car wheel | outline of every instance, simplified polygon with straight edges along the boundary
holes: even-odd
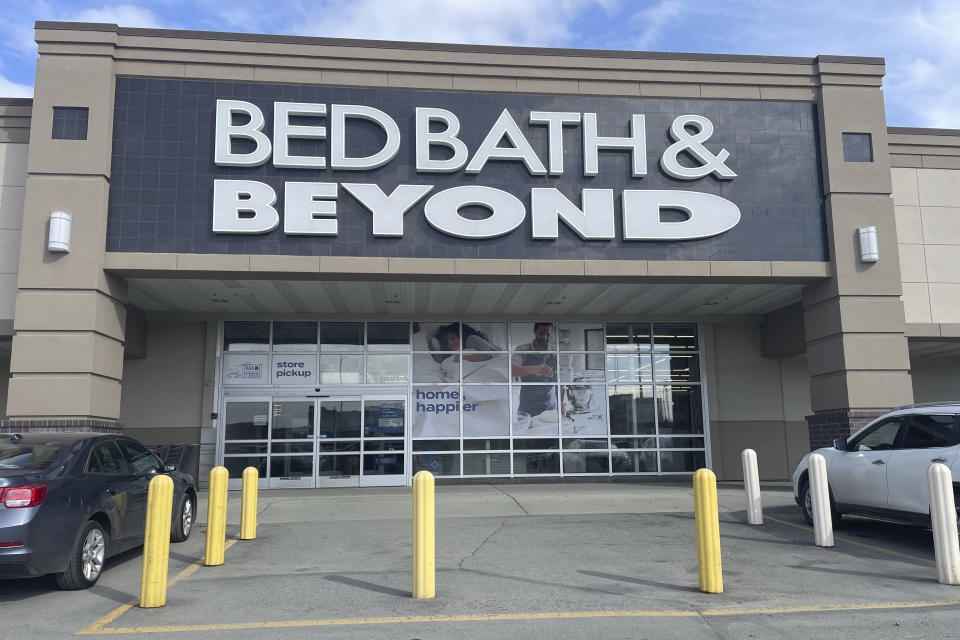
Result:
[[[810,527],[814,526],[812,511],[812,500],[809,481],[805,478],[800,488],[800,506],[805,520]],[[830,506],[832,525],[835,527],[841,522],[842,514],[837,509],[831,492],[830,499]]]
[[[181,542],[186,540],[189,536],[192,530],[195,519],[195,514],[196,510],[195,500],[190,493],[184,493],[181,499],[180,504],[172,523],[171,538],[171,542]]]
[[[101,575],[106,554],[107,537],[101,524],[91,520],[86,523],[79,533],[71,550],[66,570],[56,575],[56,580],[59,587],[66,590],[76,590],[89,588],[95,584]]]

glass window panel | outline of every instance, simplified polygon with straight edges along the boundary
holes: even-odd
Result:
[[[561,352],[558,357],[559,367],[559,378],[561,382],[577,382],[582,383],[597,382],[602,383],[605,379],[605,354],[601,352],[593,353],[566,354]]]
[[[320,326],[320,350],[325,352],[348,351],[363,351],[363,322],[343,323],[322,322]]]
[[[486,386],[464,386],[463,391],[463,433],[464,437],[479,436],[490,436],[509,435],[509,387],[505,385],[490,385]]]
[[[272,456],[270,459],[270,470],[271,478],[281,478],[298,479],[305,476],[312,477],[313,473],[313,460],[312,456]]]
[[[359,438],[361,427],[361,401],[327,401],[320,401],[320,413],[317,431],[317,438]]]
[[[613,473],[646,473],[657,472],[657,451],[627,451],[617,450],[612,452]]]
[[[704,438],[680,438],[659,438],[659,446],[662,448],[704,448]]]
[[[654,356],[654,367],[657,382],[696,382],[700,381],[699,360],[698,355],[674,354],[661,353]]]
[[[606,418],[606,391],[604,385],[561,385],[561,393],[564,408],[561,429],[562,435],[607,435],[608,429]]]
[[[510,453],[494,453],[492,454],[465,454],[463,457],[463,475],[506,475],[510,473]]]
[[[404,451],[404,440],[364,440],[364,451]]]
[[[275,454],[284,453],[312,453],[313,449],[313,441],[309,442],[271,442],[271,452]]]
[[[265,351],[269,350],[270,326],[269,321],[225,321],[224,326],[224,343],[223,347],[225,351]]]
[[[650,325],[646,323],[606,323],[606,347],[608,351],[648,351],[650,347]]]
[[[267,454],[267,442],[262,442],[260,443],[225,443],[224,452],[226,454],[256,454],[258,453]]]
[[[604,351],[604,333],[603,324],[599,322],[592,323],[559,323],[557,327],[559,351]]]
[[[656,434],[653,386],[633,386],[622,385],[608,387],[610,432],[614,435],[648,435]]]
[[[459,386],[438,386],[418,386],[413,388],[413,421],[412,434],[414,438],[431,437],[456,437],[460,435],[460,410],[461,392]]]
[[[515,322],[510,324],[511,351],[537,352],[542,351],[557,351],[556,328],[555,324],[550,322]]]
[[[482,322],[478,323],[462,323],[460,343],[462,351],[478,351],[482,352],[499,351],[507,351],[507,323],[502,323]]]
[[[653,338],[654,350],[661,351],[697,351],[698,347],[697,332],[697,325],[690,323],[655,323],[654,328],[654,334]]]
[[[460,475],[460,455],[440,454],[421,454],[413,456],[413,473],[423,470],[429,471],[436,476],[455,476]]]
[[[267,439],[269,402],[229,402],[226,407],[225,428],[225,440],[248,440]]]
[[[233,353],[224,353],[222,360],[222,381],[224,385],[251,385],[256,386],[269,384],[271,375],[270,356],[266,354],[260,354],[249,352],[235,352]]]
[[[692,434],[704,433],[701,394],[700,386],[657,386],[657,404],[660,434]]]
[[[522,383],[544,383],[557,382],[558,357],[556,353],[551,351],[542,352],[532,352],[516,353],[511,356],[511,376],[516,380]]]
[[[318,461],[317,476],[322,477],[338,477],[358,475],[360,470],[360,455],[329,455],[327,456],[318,456]]]
[[[325,442],[321,440],[318,444],[318,450],[325,453],[344,452],[360,452],[360,441],[334,442]]]
[[[602,453],[563,453],[563,470],[564,474],[590,473],[609,473],[609,455],[606,451]]]
[[[369,351],[408,351],[410,343],[410,326],[408,322],[384,323],[368,322],[367,327],[367,345]]]
[[[446,346],[445,334],[449,332],[451,324],[456,326],[456,323],[446,322],[412,322],[412,347],[413,351],[450,351],[455,349],[448,349]]]
[[[367,355],[367,381],[371,384],[406,384],[409,380],[410,357],[406,354],[376,355]]]
[[[364,424],[364,433],[366,437],[378,437],[403,436],[405,432],[405,400],[366,400],[364,405],[365,409]]]
[[[614,448],[627,449],[653,449],[657,448],[657,438],[651,436],[640,438],[633,438],[613,437],[611,441]]]
[[[945,447],[951,447],[957,443],[957,439],[954,426],[954,415],[928,415],[916,414],[909,417],[905,434],[898,448],[903,449],[915,449]]]
[[[701,451],[700,452],[686,451],[661,451],[660,456],[661,472],[665,473],[674,472],[693,472],[700,468],[705,467],[705,453]]]
[[[481,353],[470,351],[464,351],[460,357],[462,361],[462,382],[473,384],[508,383],[510,379],[511,356],[505,354],[497,354]]]
[[[414,440],[412,443],[413,451],[456,451],[460,449],[460,439],[447,439],[445,440]]]
[[[413,383],[457,383],[460,378],[460,363],[458,355],[453,353],[419,353],[413,355]]]
[[[559,474],[560,470],[560,466],[559,453],[513,453],[514,470],[514,474],[518,475],[537,474]]]
[[[463,440],[463,450],[506,450],[510,448],[510,441],[507,439],[479,439],[475,440]]]
[[[559,444],[557,438],[518,438],[513,440],[513,449],[520,450],[558,449]]]
[[[525,385],[512,388],[514,412],[513,429],[513,435],[520,436],[555,435],[558,433],[560,413],[558,407],[558,399],[559,391],[558,387],[551,385]]]
[[[317,322],[295,322],[275,321],[273,325],[273,350],[291,352],[312,352],[317,350]]]
[[[649,383],[653,382],[653,375],[651,366],[652,360],[649,354],[624,354],[620,355],[608,355],[606,359],[607,367],[607,380],[611,383],[628,383],[632,382]]]
[[[320,383],[327,384],[362,384],[364,367],[364,357],[360,355],[325,354],[320,356],[319,361]]]
[[[383,453],[363,455],[363,474],[367,476],[374,475],[402,475],[404,472],[404,453],[387,453]]]
[[[314,402],[294,401],[273,401],[273,417],[271,430],[273,439],[304,439],[313,437],[314,413]]]
[[[253,467],[257,469],[259,477],[263,478],[267,477],[267,456],[239,456],[235,457],[224,457],[223,465],[228,471],[230,478],[241,478],[244,469],[248,467]]]
[[[604,438],[593,438],[589,439],[583,438],[565,438],[563,441],[563,449],[605,449],[609,448],[609,441]]]

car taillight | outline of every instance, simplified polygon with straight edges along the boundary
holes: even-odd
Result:
[[[47,483],[32,485],[20,487],[11,487],[0,489],[0,502],[7,508],[23,508],[36,506],[42,503],[45,497],[47,489]]]

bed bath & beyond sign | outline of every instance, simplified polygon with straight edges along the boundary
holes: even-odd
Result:
[[[217,100],[214,162],[221,167],[257,167],[271,160],[274,167],[284,169],[323,169],[328,167],[328,157],[291,154],[290,139],[327,139],[330,170],[367,171],[389,164],[401,150],[401,132],[394,118],[370,106],[331,104],[310,103],[274,102],[272,141],[264,131],[266,121],[262,111],[253,103],[237,100]],[[528,125],[546,127],[548,146],[547,164],[540,158],[509,111],[503,110],[473,154],[459,137],[460,122],[455,113],[441,108],[415,107],[415,150],[417,174],[464,172],[468,176],[480,174],[489,161],[520,162],[532,177],[559,176],[564,172],[563,127],[581,127],[583,175],[591,178],[599,173],[599,151],[629,152],[633,180],[647,175],[645,115],[630,115],[630,135],[621,137],[599,136],[597,113],[529,111]],[[283,232],[293,236],[337,236],[337,191],[341,186],[371,214],[374,237],[404,237],[404,215],[435,189],[433,184],[400,184],[387,195],[376,183],[284,182]],[[733,228],[740,220],[740,209],[731,201],[709,193],[680,190],[623,190],[621,196],[623,239],[641,241],[688,240],[715,236]],[[515,195],[494,187],[470,184],[434,192],[423,204],[424,219],[437,231],[466,240],[501,237],[517,229],[527,217],[526,205]],[[610,240],[615,238],[615,190],[584,187],[579,206],[555,188],[532,188],[530,196],[533,239],[557,239],[561,220],[583,240]],[[223,234],[264,234],[280,226],[276,191],[267,183],[251,180],[213,180],[213,232]],[[713,122],[701,115],[679,115],[668,130],[673,141],[659,158],[662,171],[678,180],[695,180],[712,175],[719,180],[733,180],[737,174],[728,166],[729,152],[723,148],[714,154],[703,145],[713,133]],[[385,142],[377,152],[361,157],[347,155],[347,129],[349,120],[365,120],[385,133]],[[480,206],[490,213],[480,220],[463,215],[463,208]],[[235,151],[234,141],[240,141],[253,150]],[[679,219],[663,216],[664,210],[680,211]],[[685,153],[695,161],[681,164],[677,157]],[[322,119],[324,124],[305,125],[301,122]]]

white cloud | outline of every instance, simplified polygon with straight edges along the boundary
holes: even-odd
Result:
[[[148,9],[128,4],[107,5],[97,8],[90,8],[66,14],[62,20],[69,21],[107,23],[113,23],[124,27],[158,28],[163,26],[153,12]]]
[[[357,0],[350,2],[335,2],[309,11],[293,30],[298,34],[333,37],[505,45],[548,46],[567,46],[577,39],[577,18],[591,11],[609,11],[614,5],[613,0],[487,0],[480,2],[465,0],[407,0],[403,2],[384,3],[377,0]]]
[[[0,75],[0,97],[8,98],[33,97],[33,87],[31,86],[14,82]]]
[[[640,35],[633,39],[632,46],[639,50],[648,50],[658,43],[662,36],[664,28],[676,18],[683,18],[684,12],[690,10],[679,0],[663,0],[653,6],[637,13],[632,17],[630,22],[640,30]]]

